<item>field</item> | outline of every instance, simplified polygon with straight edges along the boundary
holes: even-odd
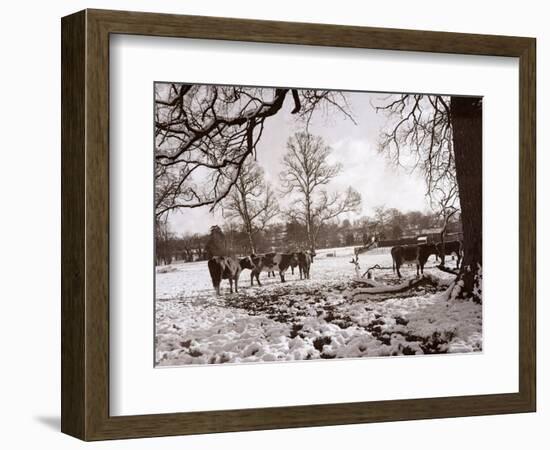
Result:
[[[238,294],[230,294],[228,280],[222,281],[222,296],[215,296],[206,262],[180,263],[156,267],[156,363],[162,366],[196,364],[207,364],[370,357],[482,351],[482,305],[467,301],[448,300],[447,287],[452,276],[437,269],[432,255],[424,271],[441,281],[441,285],[425,285],[400,293],[362,296],[352,294],[359,286],[351,260],[354,249],[350,247],[318,251],[311,268],[311,280],[300,280],[297,269],[293,275],[288,270],[285,284],[278,277],[269,279],[265,273],[261,274],[262,286],[250,286],[250,271],[241,272]],[[378,263],[381,268],[373,272],[378,282],[393,286],[400,282],[392,270],[389,249],[375,249],[359,256],[362,271]],[[414,278],[417,270],[413,266],[402,268],[404,279]]]

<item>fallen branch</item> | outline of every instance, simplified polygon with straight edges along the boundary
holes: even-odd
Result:
[[[376,281],[372,279],[368,279],[361,277],[356,277],[351,280],[355,283],[361,284],[368,287],[375,287],[386,286],[383,284],[379,283]]]
[[[381,269],[381,267],[377,264],[375,265],[370,267],[363,273],[362,277],[364,278],[371,270],[376,269]],[[371,276],[367,277],[370,278],[370,277]]]
[[[428,284],[434,286],[439,287],[440,284],[438,279],[435,278],[428,275],[425,275],[419,278],[412,279],[400,284],[392,286],[390,285],[384,285],[380,284],[375,287],[363,288],[359,288],[353,291],[352,296],[360,294],[376,294],[397,293],[412,289],[419,286]]]
[[[424,274],[422,277],[409,280],[397,285],[389,285],[378,283],[373,280],[363,279],[356,279],[353,281],[364,284],[368,287],[362,288],[356,288],[348,293],[349,297],[353,298],[359,295],[373,296],[377,296],[381,294],[395,294],[404,292],[423,285],[429,285],[439,289],[450,285],[454,282],[451,280],[444,280],[429,274]]]
[[[435,267],[439,268],[438,269],[444,272],[449,273],[454,275],[458,275],[460,271],[452,269],[442,265],[439,265]]]

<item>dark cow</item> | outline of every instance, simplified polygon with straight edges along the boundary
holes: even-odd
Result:
[[[291,264],[290,262],[291,274],[294,275],[294,269],[297,267],[299,267],[299,254],[301,253],[296,253],[296,258],[292,260]]]
[[[399,246],[392,247],[391,251],[392,261],[392,269],[394,272],[397,271],[398,277],[401,278],[400,267],[405,263],[416,263],[417,261],[418,252],[417,245],[405,245]],[[417,274],[418,272],[418,266],[417,268]]]
[[[286,271],[293,263],[296,267],[297,258],[295,253],[284,254],[282,253],[268,253],[264,255],[251,255],[248,257],[241,260],[241,267],[246,268],[251,270],[251,287],[255,277],[259,285],[262,286],[259,278],[260,272],[271,272],[278,271],[282,282],[285,282],[284,275]]]
[[[215,288],[217,295],[220,295],[220,284],[223,279],[228,279],[230,284],[230,293],[233,293],[233,281],[235,284],[235,292],[238,292],[238,282],[239,276],[243,267],[243,260],[239,261],[236,257],[224,256],[214,256],[208,262],[208,266],[214,288]]]
[[[456,269],[459,269],[462,257],[463,251],[463,246],[461,241],[456,240],[454,241],[444,242],[445,251],[445,255],[451,255],[454,253],[457,257]],[[443,243],[440,242],[436,244],[437,250],[437,255],[443,262]]]
[[[312,261],[312,256],[310,252],[299,252],[295,255],[297,256],[297,261],[301,280],[303,276],[306,280],[310,278],[310,268]]]
[[[437,255],[437,247],[433,244],[420,244],[418,245],[406,245],[393,247],[391,250],[392,259],[393,259],[392,269],[397,271],[398,277],[401,278],[400,269],[401,266],[406,263],[416,263],[417,275],[418,277],[423,271],[425,265],[430,255],[434,254]]]
[[[423,270],[425,265],[427,261],[431,255],[437,255],[437,247],[433,244],[428,243],[424,244],[418,244],[418,263],[420,267],[420,271],[423,275]],[[417,271],[418,273],[418,266]]]

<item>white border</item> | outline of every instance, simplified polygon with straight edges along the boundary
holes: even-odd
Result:
[[[115,35],[111,37],[110,121],[110,414],[115,415],[143,414],[308,404],[514,392],[518,391],[518,194],[519,188],[518,119],[518,61],[513,58],[479,57],[227,42]],[[309,87],[396,92],[433,92],[484,96],[484,210],[484,354],[425,357],[381,358],[331,361],[161,369],[153,369],[153,287],[152,90],[154,80],[200,81],[206,83]]]

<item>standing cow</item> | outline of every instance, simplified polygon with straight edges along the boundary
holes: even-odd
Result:
[[[443,253],[443,243],[440,242],[436,245],[438,253],[437,254],[441,260],[442,264],[443,264],[445,254],[446,255],[451,255],[454,253],[457,257],[456,269],[459,269],[463,251],[463,246],[461,241],[456,240],[454,241],[444,242],[444,256]]]
[[[282,282],[286,282],[284,275],[287,269],[293,264],[297,265],[297,258],[295,253],[290,253],[286,254],[282,253],[268,253],[264,255],[252,255],[242,260],[242,268],[246,268],[251,270],[251,287],[254,283],[254,277],[260,287],[261,285],[259,278],[260,272],[271,272],[278,271]]]
[[[299,267],[299,256],[300,252],[295,254],[296,256],[296,258],[292,260],[291,264],[290,262],[291,274],[294,275],[294,269],[297,267]]]
[[[309,280],[310,276],[310,268],[312,261],[312,254],[309,252],[299,252],[295,255],[297,256],[297,261],[300,275],[300,279],[304,278]]]
[[[429,243],[424,244],[420,244],[416,247],[418,247],[418,255],[417,259],[418,263],[417,270],[418,275],[418,266],[419,266],[421,274],[423,274],[423,270],[425,265],[427,261],[431,255],[437,255],[438,251],[436,245]]]
[[[230,284],[230,293],[233,293],[233,281],[235,284],[235,292],[238,292],[238,280],[242,269],[243,261],[239,261],[236,257],[226,256],[213,256],[208,262],[208,266],[213,285],[216,291],[217,295],[220,295],[220,284],[223,279],[228,279]]]
[[[412,263],[416,264],[417,272],[418,277],[423,271],[425,265],[430,255],[437,255],[438,253],[437,247],[433,244],[420,244],[418,245],[410,245],[396,246],[391,249],[391,253],[393,261],[392,269],[397,272],[399,278],[401,278],[400,267],[406,263]]]

